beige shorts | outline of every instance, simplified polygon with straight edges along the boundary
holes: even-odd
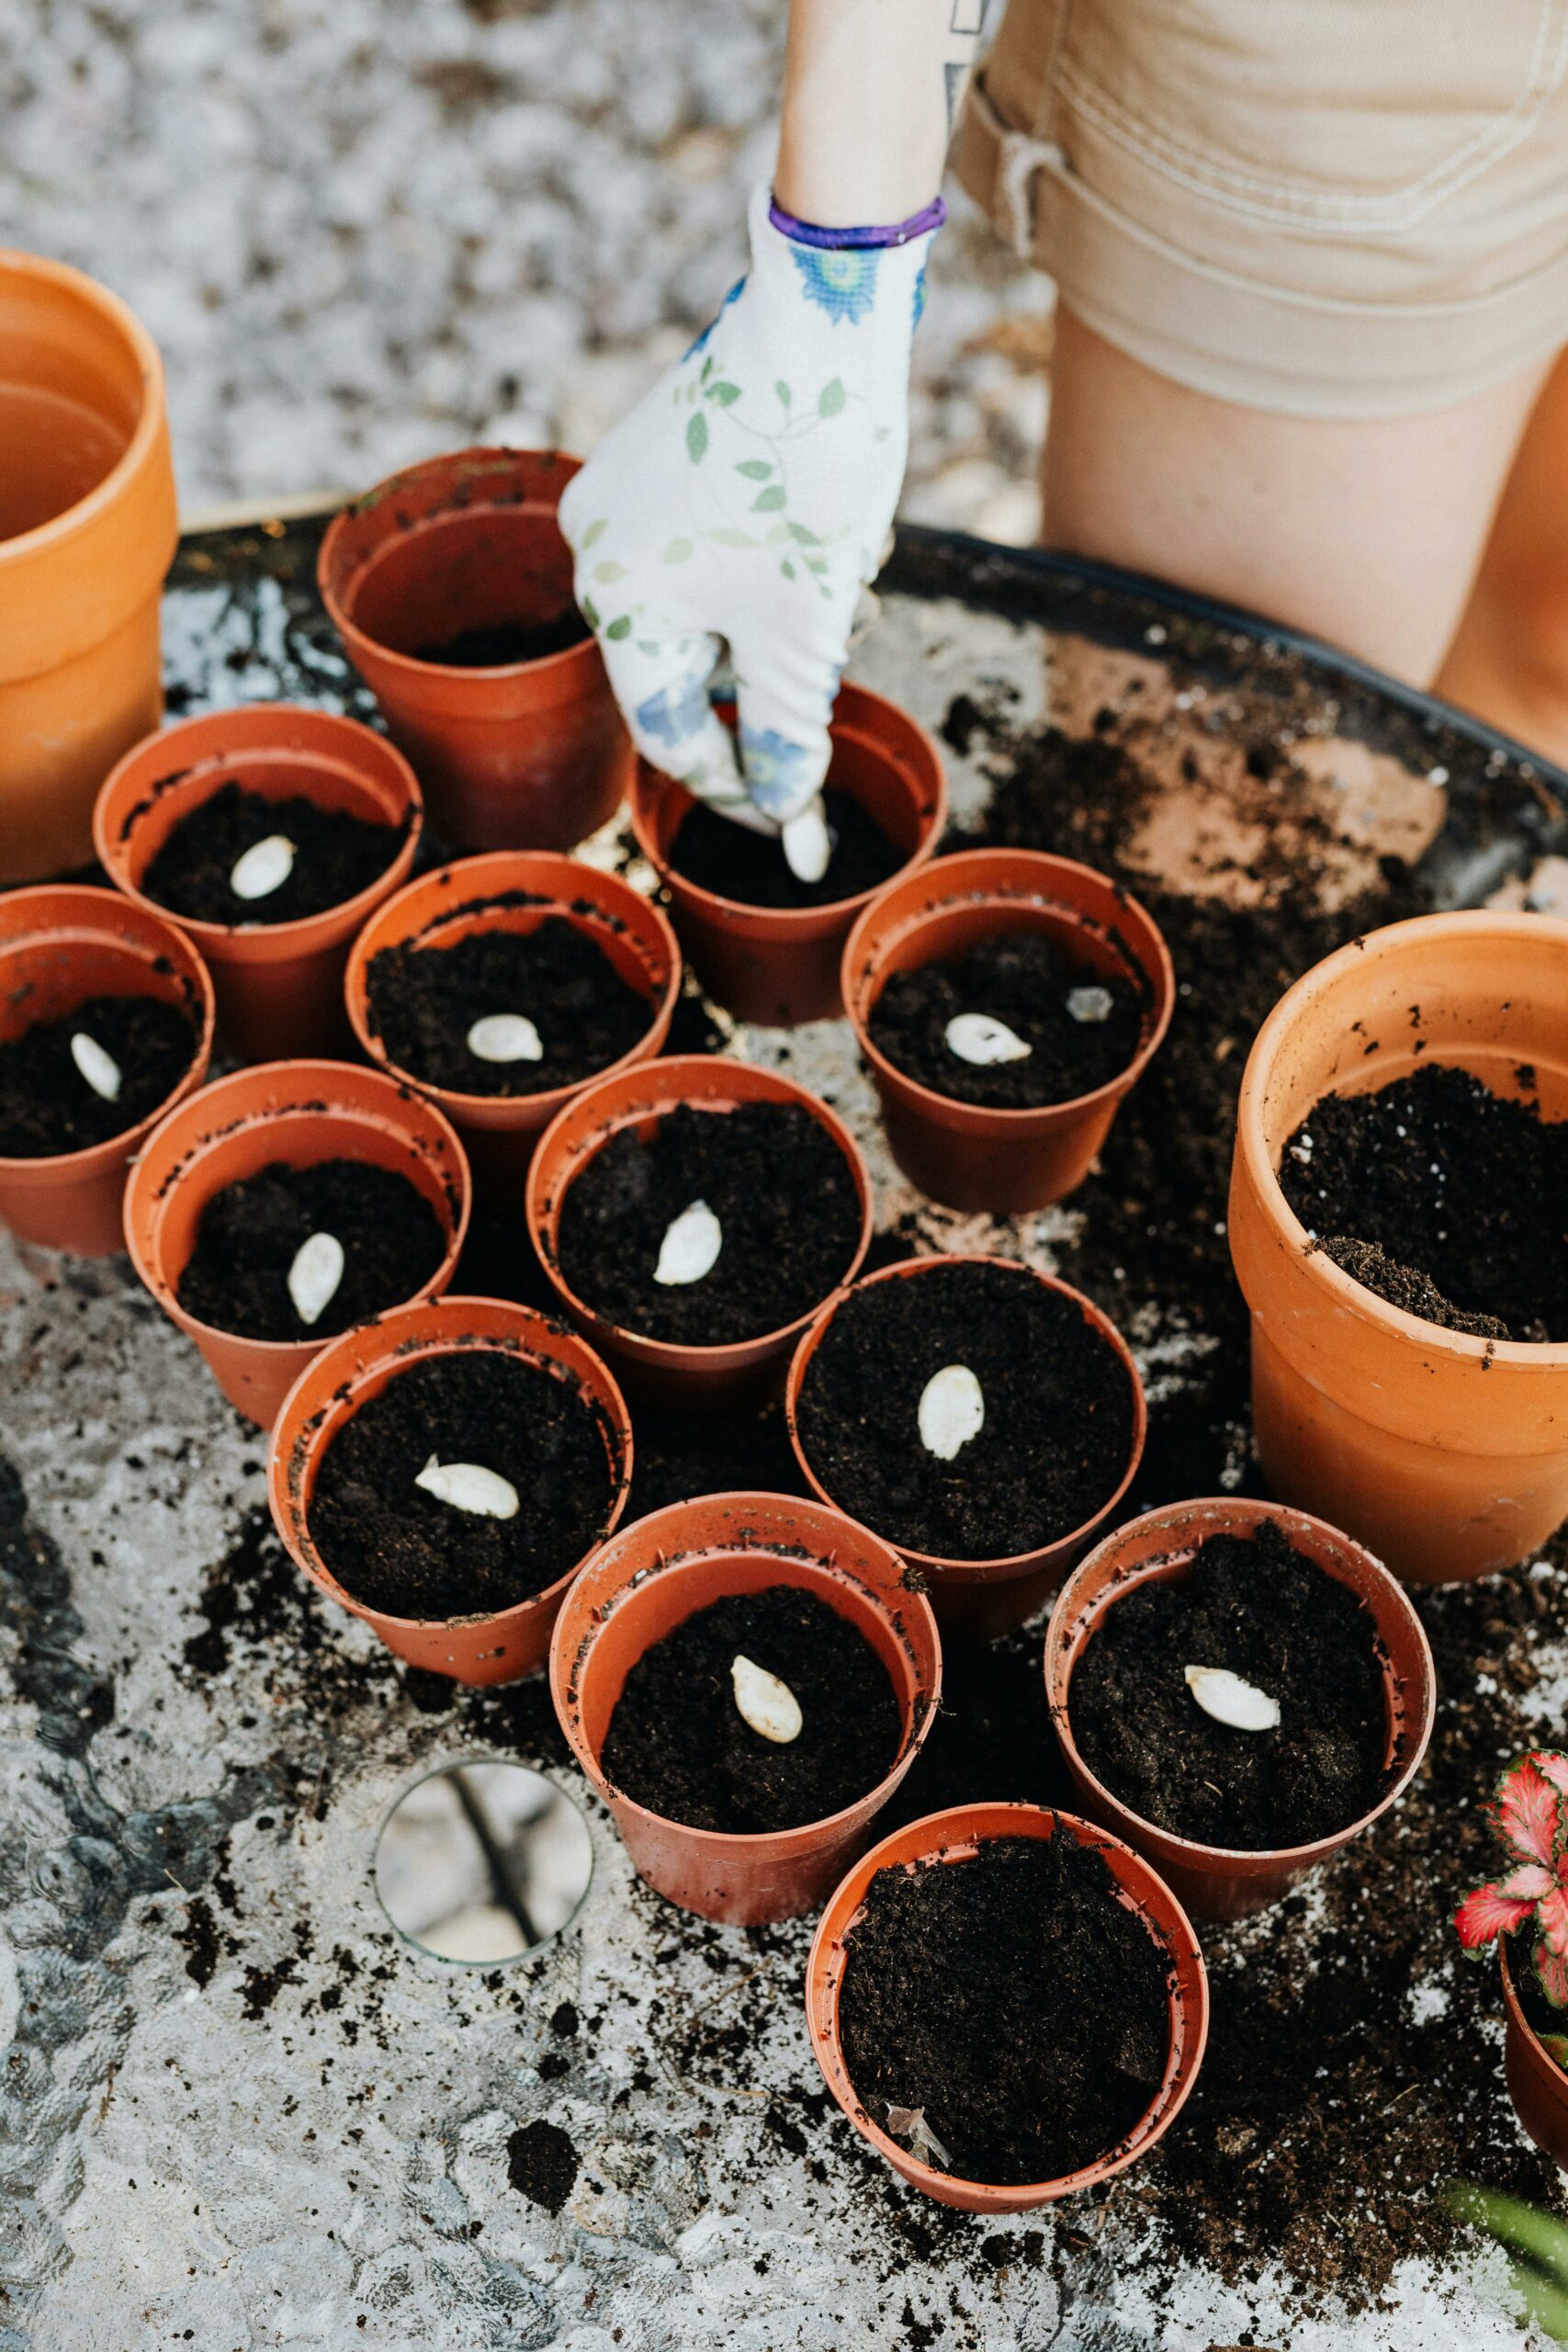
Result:
[[[1568,342],[1568,0],[1013,0],[971,95],[955,150],[959,177],[1023,257],[1048,270],[1075,312],[1123,351],[1186,386],[1249,406],[1320,417],[1382,417],[1450,404],[1508,377]]]

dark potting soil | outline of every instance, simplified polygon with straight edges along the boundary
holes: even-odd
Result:
[[[304,794],[272,799],[231,779],[175,823],[141,876],[145,894],[180,917],[230,926],[273,925],[314,915],[351,899],[387,871],[405,837],[406,826],[374,821],[344,810],[324,808]],[[276,833],[293,842],[296,854],[289,875],[276,890],[259,899],[243,899],[231,888],[231,871],[243,853]]]
[[[575,2185],[581,2162],[574,2143],[562,2128],[542,2118],[514,2130],[507,2139],[508,2176],[511,2188],[553,2216],[559,2214]]]
[[[806,1456],[837,1506],[891,1542],[930,1555],[961,1559],[1005,1558],[1031,1552],[1083,1526],[1109,1501],[1126,1468],[1134,1428],[1134,1394],[1124,1365],[1071,1301],[1009,1261],[998,1260],[880,1281],[852,1293],[841,1303],[806,1371],[796,1410]],[[984,1427],[947,1463],[927,1452],[918,1433],[921,1393],[936,1371],[957,1363],[974,1371],[985,1400]]]
[[[198,1041],[195,1025],[182,1008],[149,995],[94,997],[59,1018],[37,1022],[0,1046],[0,1158],[37,1159],[91,1148],[133,1127],[166,1100],[190,1067]],[[105,1100],[83,1078],[71,1053],[71,1038],[83,1032],[106,1051],[120,1069],[121,1085],[118,1100]]]
[[[263,1340],[326,1340],[410,1299],[435,1272],[446,1253],[446,1238],[434,1211],[415,1184],[394,1170],[341,1157],[299,1169],[277,1161],[213,1194],[201,1215],[195,1249],[175,1286],[179,1303],[193,1317],[222,1331]],[[301,1322],[288,1289],[288,1275],[299,1249],[312,1234],[325,1231],[339,1239],[346,1261],[340,1286],[313,1326]]]
[[[494,667],[540,660],[582,642],[590,635],[589,626],[576,607],[570,605],[538,623],[512,618],[468,628],[448,639],[422,645],[414,657],[420,661],[463,668]]]
[[[1544,1995],[1533,1966],[1533,1953],[1540,1939],[1539,1928],[1531,1920],[1523,1930],[1506,1938],[1509,1971],[1526,2021],[1538,2037],[1568,2036],[1568,2010],[1554,2008]]]
[[[731,1833],[773,1833],[824,1819],[872,1791],[894,1765],[902,1737],[901,1712],[887,1670],[865,1637],[817,1594],[785,1584],[721,1600],[695,1611],[637,1660],[610,1718],[600,1762],[614,1786],[657,1815],[699,1828]],[[791,1744],[772,1743],[747,1724],[735,1702],[730,1668],[739,1653],[785,1682],[801,1706],[803,1730]]]
[[[1149,2109],[1162,2077],[1170,2041],[1168,1961],[1141,1920],[1118,1901],[1103,1859],[1060,1831],[1047,1839],[998,1838],[968,1860],[879,1871],[847,1941],[839,2021],[850,2079],[863,2107],[886,2130],[889,2108],[918,2109],[948,2156],[943,2168],[958,2177],[1004,2186],[1059,2178],[1113,2153]]]
[[[634,1471],[626,1514],[628,1521],[679,1501],[714,1493],[761,1491],[803,1497],[809,1491],[791,1447],[782,1404],[774,1400],[762,1408],[740,1413],[676,1413],[633,1404]]]
[[[839,787],[828,786],[822,796],[832,847],[828,867],[819,881],[807,884],[791,871],[779,841],[737,823],[703,803],[694,803],[682,820],[669,847],[669,861],[675,872],[699,888],[732,901],[782,910],[833,904],[879,888],[907,863],[908,854],[887,835],[859,800]]]
[[[1498,1097],[1472,1074],[1452,1066],[1431,1063],[1368,1094],[1324,1097],[1291,1137],[1280,1159],[1280,1183],[1295,1214],[1347,1272],[1412,1313],[1423,1313],[1421,1277],[1435,1286],[1447,1327],[1529,1342],[1568,1341],[1568,1122],[1545,1123],[1535,1102]],[[1371,1244],[1393,1262],[1388,1277],[1375,1262],[1355,1252],[1355,1243]]]
[[[385,1613],[425,1622],[491,1614],[535,1595],[573,1568],[604,1532],[615,1491],[599,1415],[576,1386],[535,1364],[487,1349],[414,1361],[348,1419],[323,1452],[310,1508],[309,1531],[323,1563],[352,1597]],[[441,1501],[414,1483],[433,1455],[442,1464],[476,1464],[509,1480],[519,1495],[520,1510],[509,1520],[478,1515]]]
[[[990,936],[955,960],[928,963],[893,975],[876,1001],[867,1023],[872,1041],[895,1067],[919,1083],[955,1101],[1015,1110],[1060,1103],[1094,1091],[1123,1071],[1139,1049],[1144,1031],[1146,992],[1124,974],[1101,975],[1040,931],[1016,930]],[[967,1063],[951,1049],[945,1035],[950,1021],[962,1013],[982,1013],[1001,1021],[1031,1048],[1028,1057],[980,1068]],[[1075,1018],[1068,1005],[1073,990],[1089,986],[1103,989],[1111,1000],[1108,1015],[1095,1022]]]
[[[593,938],[562,916],[549,914],[529,933],[492,931],[470,934],[448,946],[400,944],[382,949],[370,962],[367,978],[371,1023],[392,1061],[418,1080],[464,1093],[498,1097],[525,1096],[583,1080],[626,1054],[647,1034],[654,1010],[649,997],[628,984]],[[505,1063],[488,1061],[471,1052],[466,1039],[475,1022],[487,1014],[522,1013],[535,1023],[544,1051],[539,1060]]]
[[[1338,1236],[1322,1244],[1325,1253],[1356,1282],[1412,1316],[1466,1335],[1499,1340],[1509,1338],[1507,1327],[1495,1316],[1465,1313],[1450,1305],[1430,1277],[1389,1257],[1377,1244]]]
[[[748,1102],[724,1112],[677,1103],[647,1143],[626,1127],[596,1152],[571,1183],[562,1204],[558,1244],[560,1272],[577,1295],[612,1323],[644,1336],[685,1344],[719,1346],[784,1329],[821,1303],[849,1271],[860,1235],[861,1206],[850,1164],[820,1123],[797,1103]],[[658,1284],[653,1278],[664,1236],[671,1222],[697,1201],[705,1202],[719,1222],[724,1242],[710,1273],[688,1285]]]
[[[1295,1551],[1278,1526],[1265,1521],[1254,1538],[1212,1535],[1180,1577],[1143,1583],[1111,1605],[1075,1666],[1070,1688],[1069,1718],[1080,1754],[1108,1789],[1144,1819],[1200,1844],[1252,1851],[1308,1844],[1346,1828],[1371,1808],[1383,1785],[1388,1722],[1373,1619],[1353,1593]],[[1276,1730],[1252,1733],[1216,1723],[1198,1705],[1183,1677],[1187,1665],[1226,1668],[1279,1702],[1281,1720]]]

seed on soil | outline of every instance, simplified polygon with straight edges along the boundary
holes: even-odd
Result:
[[[466,1462],[441,1464],[434,1453],[415,1477],[414,1484],[443,1503],[471,1515],[505,1520],[515,1516],[521,1505],[517,1489],[508,1479],[482,1465]]]
[[[948,1048],[959,1058],[975,1067],[987,1067],[1028,1058],[1033,1048],[1004,1023],[984,1013],[960,1013],[947,1023],[944,1034]]]
[[[479,1058],[491,1063],[513,1063],[520,1060],[537,1061],[543,1057],[543,1046],[536,1025],[525,1016],[514,1013],[502,1012],[484,1015],[473,1023],[467,1034],[467,1047]]]
[[[152,996],[106,996],[88,999],[55,1018],[38,1021],[0,1043],[0,1159],[47,1157],[90,1148],[130,1128],[164,1102],[190,1067],[198,1040],[187,1008]],[[89,1046],[112,1065],[119,1081],[109,1094],[94,1083],[77,1046]]]
[[[952,2159],[949,2152],[928,2126],[923,2109],[889,2105],[886,2118],[887,2130],[892,2136],[908,2139],[910,2153],[918,2161],[928,2162],[939,2169],[951,2170]]]
[[[333,1234],[317,1230],[303,1242],[292,1260],[288,1277],[288,1293],[302,1324],[313,1328],[341,1285],[346,1261],[343,1246]]]
[[[667,853],[671,867],[689,882],[733,902],[778,909],[795,909],[836,903],[882,887],[906,861],[906,851],[886,834],[867,808],[851,794],[830,784],[820,796],[829,854],[820,873],[807,877],[793,863],[784,839],[746,828],[705,803],[695,801],[681,820]]]
[[[786,1683],[739,1652],[732,1661],[731,1675],[736,1708],[750,1727],[774,1745],[789,1745],[800,1736],[804,1720],[799,1703]]]
[[[1114,1001],[1111,990],[1101,985],[1088,985],[1076,988],[1069,992],[1066,1001],[1070,1018],[1082,1024],[1099,1025],[1109,1020],[1114,1008]]]
[[[85,1031],[75,1031],[70,1038],[70,1050],[76,1069],[94,1092],[106,1102],[117,1102],[121,1093],[122,1077],[119,1066],[105,1048]]]
[[[918,1424],[921,1442],[928,1452],[945,1463],[953,1460],[964,1445],[980,1433],[985,1422],[985,1401],[980,1383],[967,1364],[946,1364],[931,1375],[922,1391],[918,1410]]]
[[[446,1231],[427,1196],[402,1173],[353,1159],[338,1158],[299,1168],[276,1161],[215,1192],[201,1207],[194,1247],[175,1285],[180,1306],[200,1322],[246,1339],[283,1340],[334,1336],[412,1298],[437,1272],[446,1250]],[[341,1279],[313,1327],[303,1322],[288,1278],[304,1244],[322,1234],[337,1238],[346,1261]]]
[[[1278,1701],[1227,1669],[1188,1665],[1183,1668],[1184,1678],[1197,1705],[1214,1721],[1238,1730],[1257,1732],[1277,1729],[1281,1719]]]
[[[696,1200],[671,1221],[663,1237],[652,1279],[664,1286],[685,1286],[703,1279],[712,1269],[719,1257],[723,1239],[721,1224],[705,1201]]]
[[[292,871],[296,852],[295,844],[286,834],[273,833],[252,845],[236,859],[230,875],[230,885],[235,896],[248,902],[269,897],[284,885]]]

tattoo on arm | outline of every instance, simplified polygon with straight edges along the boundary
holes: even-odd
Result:
[[[950,135],[955,126],[958,113],[985,30],[991,0],[951,0],[950,24],[943,62],[946,88],[947,118]]]

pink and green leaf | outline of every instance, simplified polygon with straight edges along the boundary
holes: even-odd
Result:
[[[1534,1971],[1542,1992],[1549,2003],[1555,2008],[1568,2007],[1568,1955],[1554,1951],[1543,1941],[1539,1941],[1532,1954]]]
[[[1509,1770],[1500,1786],[1491,1816],[1501,1838],[1523,1860],[1551,1866],[1554,1863],[1561,1836],[1561,1800],[1558,1789],[1546,1778],[1531,1757],[1522,1758]]]
[[[1500,1935],[1513,1933],[1529,1919],[1537,1905],[1535,1895],[1511,1895],[1504,1892],[1507,1883],[1483,1884],[1464,1898],[1454,1915],[1454,1926],[1464,1950],[1474,1951],[1495,1940]]]

